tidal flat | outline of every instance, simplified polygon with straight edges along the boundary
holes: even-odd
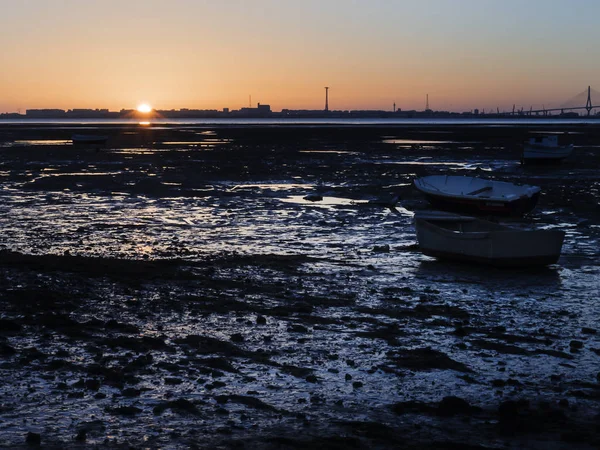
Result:
[[[0,448],[218,448],[273,449],[324,448],[592,449],[600,447],[600,125],[415,126],[294,126],[0,125]],[[514,226],[563,229],[567,234],[559,263],[540,269],[499,269],[435,260],[419,253],[413,223],[413,212],[429,206],[411,184],[417,176],[443,173],[478,176],[542,187],[539,205],[526,217],[503,220]],[[522,142],[536,134],[557,133],[575,145],[574,154],[560,164],[530,167],[519,164]],[[69,138],[75,133],[109,136],[105,146],[72,146]]]

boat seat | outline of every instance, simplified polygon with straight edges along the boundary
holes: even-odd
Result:
[[[492,186],[488,186],[484,187],[468,193],[465,195],[475,195],[488,191],[492,190]]]

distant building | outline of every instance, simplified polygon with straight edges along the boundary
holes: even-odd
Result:
[[[26,109],[26,117],[31,118],[52,118],[63,117],[66,115],[66,111],[61,109]]]
[[[237,111],[237,116],[250,117],[266,117],[271,114],[271,110],[270,105],[261,105],[259,102],[256,108],[248,107],[244,107]]]

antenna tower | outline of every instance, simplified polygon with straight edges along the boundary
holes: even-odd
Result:
[[[430,109],[429,106],[428,94],[426,94],[426,111]]]
[[[323,111],[327,112],[329,111],[328,102],[328,93],[329,87],[325,87],[326,96],[325,97],[325,110]]]

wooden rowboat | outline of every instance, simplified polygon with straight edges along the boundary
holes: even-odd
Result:
[[[434,211],[425,212],[415,214],[415,223],[419,248],[426,255],[444,259],[480,263],[503,267],[523,267],[555,264],[560,256],[565,233],[559,230],[523,230],[476,218]]]
[[[428,201],[436,208],[444,210],[463,212],[475,214],[514,215],[522,215],[532,210],[537,203],[541,189],[537,186],[519,185],[507,182],[489,180],[475,177],[440,175],[435,175],[418,178],[414,182],[414,186],[425,195]]]

